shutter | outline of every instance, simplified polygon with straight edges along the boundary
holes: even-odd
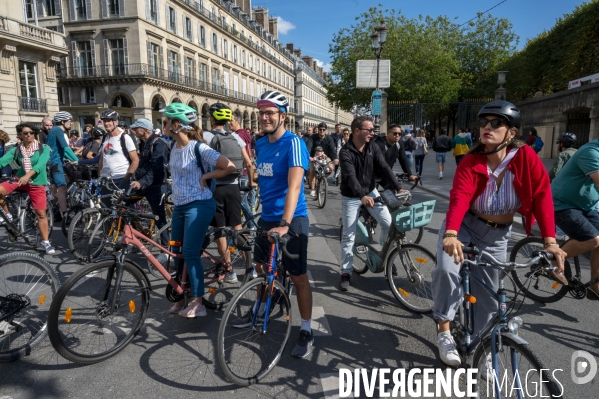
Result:
[[[119,0],[119,17],[125,17],[125,0]]]
[[[174,33],[177,34],[178,34],[178,10],[175,9],[175,17],[174,21],[175,19]]]
[[[162,69],[164,69],[163,60],[163,51],[162,46],[159,46],[159,67]]]
[[[90,42],[91,60],[92,61],[91,68],[93,70],[89,71],[89,76],[97,76],[96,66],[95,47],[95,41],[91,40]]]
[[[147,41],[147,64],[149,68],[150,72],[153,68],[151,68],[152,64],[152,59],[151,42],[149,41]]]
[[[85,0],[86,2],[86,18],[87,20],[91,20],[92,18],[92,0]]]
[[[198,22],[198,44],[202,45],[201,44],[201,26]]]
[[[54,0],[55,10],[56,15],[59,16],[62,14],[62,4],[61,0]]]
[[[165,19],[166,29],[169,30],[170,30],[170,21],[169,10],[170,8],[167,3],[165,6]]]
[[[159,25],[160,25],[160,10],[159,12],[160,6],[159,7],[160,0],[155,0],[156,10],[156,24]],[[153,0],[149,0],[151,1]]]
[[[104,53],[104,67],[105,71],[104,71],[107,76],[110,75],[110,61],[109,52],[110,48],[109,47],[109,43],[108,39],[104,39],[103,41]]]
[[[73,70],[73,74],[77,76],[79,76],[79,72],[78,68],[77,57],[78,50],[76,41],[71,41],[71,53]]]
[[[151,0],[146,0],[146,18],[147,20],[151,20],[151,9],[150,4]]]
[[[125,74],[128,75],[128,46],[127,39],[125,36],[123,39],[124,58],[124,66]]]
[[[195,81],[197,77],[196,66],[196,60],[194,60],[196,59],[192,60],[193,73],[193,77],[194,81]]]
[[[100,0],[101,6],[101,18],[105,19],[108,18],[108,6],[107,1],[109,0]]]
[[[44,7],[44,0],[36,0],[37,6],[37,16],[39,17],[43,17],[45,16]]]
[[[69,4],[69,7],[70,21],[76,21],[76,13],[75,4],[75,0],[68,0]]]

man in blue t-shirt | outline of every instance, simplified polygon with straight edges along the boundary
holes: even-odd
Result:
[[[551,186],[553,195],[556,225],[571,238],[562,248],[567,254],[568,258],[580,255],[591,250],[591,279],[599,278],[599,214],[596,208],[599,198],[599,138],[586,144],[574,153],[552,182]],[[587,289],[586,295],[588,300],[599,300],[599,283],[595,283]]]
[[[256,141],[257,171],[262,203],[262,214],[257,226],[270,231],[278,233],[281,237],[289,233],[287,247],[288,253],[300,255],[298,259],[283,258],[283,266],[289,273],[296,289],[298,305],[302,323],[299,338],[292,352],[293,356],[301,358],[309,355],[312,351],[313,337],[311,328],[312,294],[307,272],[307,254],[309,223],[304,192],[303,178],[309,166],[309,154],[304,141],[284,128],[284,123],[287,117],[288,101],[281,93],[274,91],[267,91],[260,98],[257,104],[259,111],[259,122],[266,138]],[[258,274],[266,270],[271,245],[267,239],[258,237],[255,244],[254,255]],[[264,313],[266,298],[263,298],[259,313]]]

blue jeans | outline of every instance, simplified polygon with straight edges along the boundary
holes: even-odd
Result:
[[[423,170],[423,163],[425,155],[415,155],[415,168],[416,174],[421,175]]]
[[[413,170],[413,154],[410,152],[406,151],[406,156],[408,160],[410,168],[410,170]]]
[[[212,220],[216,210],[216,205],[213,199],[207,200],[197,200],[184,205],[174,207],[171,223],[171,240],[183,242],[182,251],[187,268],[193,298],[198,298],[204,296],[204,271],[201,259],[201,244],[204,240],[209,225]],[[180,253],[182,247],[173,247],[173,253]],[[179,264],[179,274],[182,268]]]
[[[341,246],[341,274],[347,274],[351,275],[353,263],[353,247],[355,239],[355,235],[361,202],[360,198],[343,197],[342,196],[343,232]],[[385,204],[375,202],[374,208],[367,208],[370,213],[381,227],[380,244],[384,245],[392,220],[391,216]],[[378,192],[375,188],[368,196],[375,198],[379,196]]]

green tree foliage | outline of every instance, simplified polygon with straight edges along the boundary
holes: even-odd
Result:
[[[356,23],[348,28],[341,29],[333,38],[329,51],[332,55],[331,82],[328,86],[328,99],[343,109],[350,110],[353,105],[368,106],[373,89],[355,89],[357,60],[374,58],[370,37],[383,19],[389,30],[381,59],[391,59],[391,87],[386,89],[389,100],[404,100],[434,103],[455,101],[461,98],[481,96],[489,97],[494,89],[487,89],[489,71],[496,72],[498,67],[514,50],[514,44],[518,40],[507,20],[480,14],[476,20],[462,27],[443,16],[435,18],[428,16],[408,18],[399,11],[373,7],[356,18]]]
[[[579,6],[571,13],[557,20],[556,25],[551,29],[528,41],[524,49],[505,61],[501,68],[511,72],[508,76],[506,87],[510,98],[516,100],[522,100],[533,97],[537,91],[541,91],[545,94],[549,94],[567,89],[568,81],[594,74],[599,72],[599,0],[592,0]]]

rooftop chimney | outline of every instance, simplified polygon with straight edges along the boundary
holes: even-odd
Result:
[[[251,0],[234,0],[234,3],[241,8],[243,12],[249,15],[251,15]]]
[[[258,7],[253,10],[254,20],[259,24],[265,29],[269,32],[268,19],[268,9],[262,7]]]
[[[301,59],[302,58],[301,49],[295,49],[293,53],[299,58]]]
[[[269,23],[269,31],[273,36],[276,39],[278,39],[278,19],[276,18],[270,18],[268,19]]]
[[[308,66],[308,67],[312,68],[313,58],[309,56],[303,56],[302,59]]]
[[[286,49],[291,53],[293,54],[294,52],[294,44],[292,43],[287,43],[286,45]]]

